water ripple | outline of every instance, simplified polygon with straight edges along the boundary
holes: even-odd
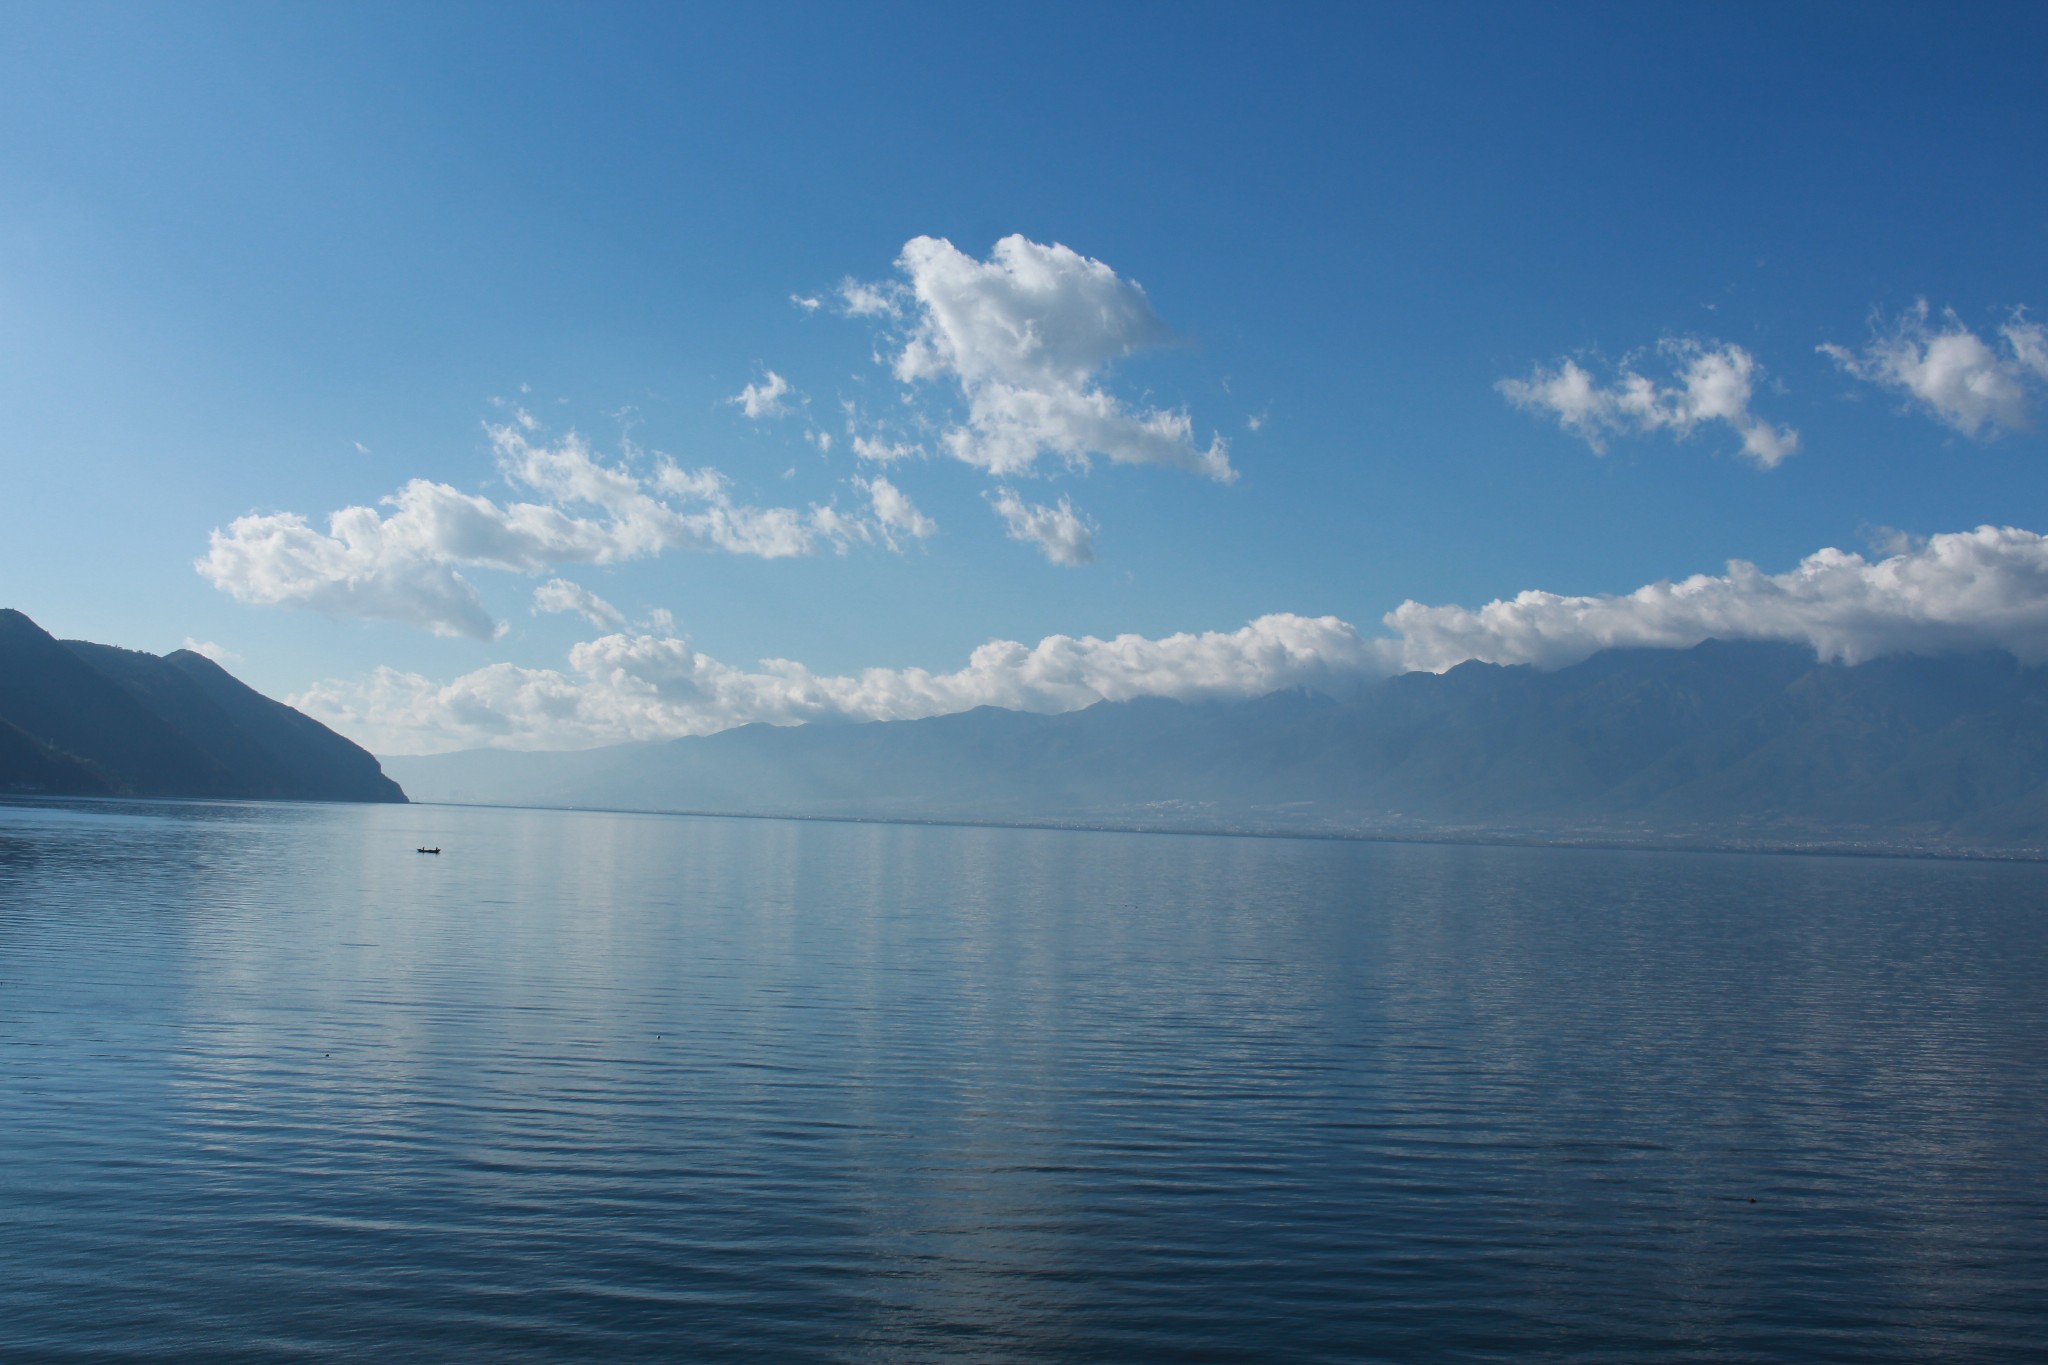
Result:
[[[153,1359],[1318,1360],[2021,1360],[2048,1336],[2047,869],[2032,866],[1362,845],[421,808],[0,802],[0,1357]]]

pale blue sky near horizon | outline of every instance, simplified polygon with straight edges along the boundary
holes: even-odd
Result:
[[[0,597],[59,633],[159,651],[206,639],[273,696],[383,666],[444,680],[499,662],[553,669],[595,625],[531,610],[534,587],[559,574],[639,620],[663,608],[695,649],[735,665],[786,657],[817,671],[959,667],[983,640],[1233,630],[1266,613],[1336,614],[1370,635],[1402,601],[1475,606],[1526,590],[1602,595],[1748,560],[1775,574],[1814,552],[1995,524],[2048,530],[2041,389],[2013,352],[2020,418],[1971,429],[1818,349],[1866,347],[1920,302],[1986,341],[2048,310],[2048,188],[2040,179],[2048,10],[2036,5],[1087,6],[199,5],[0,5],[0,471]],[[232,596],[193,568],[213,533],[249,514],[297,513],[314,527],[420,479],[515,502],[485,431],[521,408],[540,443],[578,432],[601,460],[716,467],[740,505],[861,508],[860,480],[884,475],[937,529],[785,558],[678,549],[614,563],[460,569],[505,633],[494,640]],[[888,282],[912,238],[940,237],[980,262],[1008,235],[1067,247],[1135,283],[1173,336],[1090,377],[1129,412],[1186,413],[1192,450],[1223,436],[1235,481],[1110,458],[996,474],[939,452],[881,465],[852,455],[843,404],[872,432],[910,420],[887,362],[906,336],[836,304],[841,281]],[[1575,360],[1603,383],[1627,369],[1668,382],[1687,340],[1754,359],[1754,419],[1797,434],[1797,451],[1762,469],[1731,421],[1609,427],[1603,450],[1496,387]],[[1003,532],[1001,490],[1048,507],[1064,496],[1093,527],[1093,562],[1070,566]],[[788,416],[751,420],[731,398],[772,371],[789,382]],[[933,422],[961,408],[926,382]]]

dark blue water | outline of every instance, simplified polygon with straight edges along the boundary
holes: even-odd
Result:
[[[0,1357],[41,1358],[1116,1360],[2021,1360],[2048,1337],[2048,866],[1408,846],[419,808],[79,803],[0,806]]]

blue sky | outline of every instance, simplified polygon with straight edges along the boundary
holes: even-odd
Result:
[[[2048,103],[2039,80],[2048,16],[2039,6],[1173,6],[1110,7],[14,6],[0,12],[0,461],[0,596],[60,633],[156,650],[213,642],[240,675],[388,751],[474,742],[573,744],[762,720],[905,714],[979,700],[1052,707],[1151,689],[1193,696],[1466,655],[1560,663],[1577,647],[1545,621],[1414,617],[1407,651],[1372,658],[1303,626],[1235,636],[1258,618],[1337,618],[1371,646],[1402,602],[1473,609],[1532,590],[1593,600],[1568,611],[1584,639],[1681,643],[1705,627],[1800,634],[1841,655],[1959,640],[2032,648],[2035,543],[1941,541],[1984,524],[2041,531],[2048,376],[2027,351],[2048,308]],[[256,543],[294,516],[312,538],[418,480],[450,497],[548,509],[583,528],[514,568],[381,530],[376,593]],[[1858,570],[1787,627],[1737,584],[1585,636],[1609,596],[1747,561],[1777,576],[1828,546],[1895,570]],[[943,685],[985,642],[1217,632],[1204,664],[1140,654]],[[518,480],[508,450],[559,456],[574,434],[591,470],[627,475],[683,529],[628,548],[618,513]],[[1071,340],[1061,368],[989,349],[1021,327]],[[728,529],[750,512],[786,511],[782,558]],[[559,578],[616,612],[536,611],[535,590]],[[475,594],[465,633],[428,600],[453,579]],[[1991,575],[2004,594],[1957,618],[1958,584]],[[735,397],[774,374],[789,390],[751,419]],[[894,314],[849,309],[846,282],[879,288]],[[902,263],[918,238],[951,244],[924,274]],[[885,463],[855,455],[854,437],[920,451]],[[1063,519],[1069,539],[1046,546],[1011,535]],[[1884,585],[1947,565],[1909,601]],[[916,510],[886,525],[876,480]],[[202,574],[216,532],[238,552]]]

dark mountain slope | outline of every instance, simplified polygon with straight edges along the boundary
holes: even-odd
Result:
[[[161,664],[182,677],[232,721],[239,741],[268,756],[285,777],[275,795],[300,799],[403,800],[403,793],[383,772],[374,756],[303,713],[253,690],[204,655],[180,649],[162,658]]]
[[[209,661],[186,650],[164,657],[80,641],[57,641],[19,611],[0,611],[0,790],[69,794],[398,801],[405,797],[367,752],[312,720],[249,689]]]
[[[78,760],[54,752],[11,724],[0,720],[0,792],[30,792],[54,795],[86,796],[110,794],[106,783]]]
[[[138,795],[226,796],[231,792],[227,770],[142,703],[116,680],[102,673],[16,610],[0,610],[0,717],[41,742],[47,749],[84,765],[112,791]]]

